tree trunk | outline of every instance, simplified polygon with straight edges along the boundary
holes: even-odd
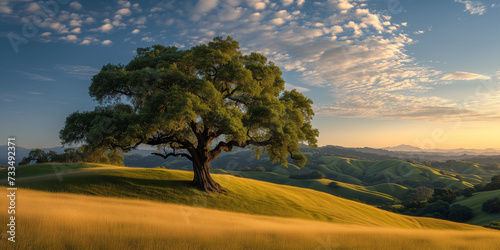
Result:
[[[216,182],[211,178],[210,171],[209,161],[202,161],[204,162],[193,160],[193,170],[194,174],[193,185],[201,190],[208,192],[226,193],[225,192],[225,190]]]

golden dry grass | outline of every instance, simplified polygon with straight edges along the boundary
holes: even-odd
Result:
[[[347,225],[298,219],[282,218],[229,212],[148,201],[99,197],[73,194],[53,193],[20,189],[17,194],[17,232],[16,243],[10,243],[3,239],[0,248],[18,249],[208,249],[361,249],[495,249],[500,243],[500,232],[476,227],[465,230],[408,229],[384,227]],[[8,224],[6,213],[1,213],[0,218],[3,225]],[[7,207],[6,198],[1,198],[0,208]]]

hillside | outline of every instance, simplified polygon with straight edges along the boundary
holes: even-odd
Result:
[[[276,184],[227,175],[214,174],[214,179],[218,182],[227,190],[227,194],[208,194],[187,186],[188,182],[192,179],[192,172],[175,170],[153,169],[143,169],[92,164],[47,165],[32,165],[20,167],[17,182],[18,187],[54,192],[62,192],[94,195],[99,196],[132,198],[157,201],[243,213],[318,220],[343,224],[405,228],[454,229],[477,229],[473,226],[426,218],[419,218],[400,215],[381,210],[370,206],[309,189]],[[23,178],[22,173],[32,173],[32,170],[41,167],[47,169],[52,168],[56,170],[67,169],[66,173],[59,171],[28,176]],[[6,185],[4,178],[1,184]]]
[[[470,207],[473,211],[475,217],[466,223],[477,225],[483,225],[487,224],[492,221],[500,221],[500,214],[489,214],[481,211],[482,205],[485,201],[496,198],[500,197],[500,190],[495,190],[489,191],[474,193],[471,197],[461,197],[454,202],[454,204],[458,204]]]
[[[54,193],[20,189],[19,196],[22,202],[18,209],[16,243],[5,242],[12,245],[12,249],[240,249],[390,249],[493,249],[500,244],[500,235],[497,231],[451,223],[455,228],[468,230],[408,229],[384,227],[357,226],[299,219],[283,218],[229,212],[148,201],[61,193]],[[0,213],[0,223],[7,224],[7,213]],[[7,207],[6,199],[0,199],[0,206]]]

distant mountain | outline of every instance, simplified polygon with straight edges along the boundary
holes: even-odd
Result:
[[[435,153],[443,155],[500,155],[500,149],[489,148],[485,149],[467,149],[463,148],[453,149],[424,149],[416,147],[409,145],[402,144],[397,146],[391,147],[385,147],[381,149],[396,152],[405,152],[428,153]]]
[[[382,148],[382,149],[390,151],[411,151],[409,152],[418,151],[424,151],[420,148],[409,145],[401,144],[402,145],[391,147],[386,147]]]

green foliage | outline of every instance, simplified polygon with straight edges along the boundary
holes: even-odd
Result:
[[[262,172],[266,172],[266,169],[265,168],[261,166],[251,167],[248,166],[243,168],[242,167],[241,171],[251,171]]]
[[[443,188],[437,188],[435,189],[431,199],[430,198],[430,202],[435,202],[433,201],[441,200],[445,201],[449,203],[453,202],[456,198],[456,195],[452,190]]]
[[[492,177],[491,180],[492,183],[500,183],[500,175],[496,175]]]
[[[449,212],[448,217],[447,219],[452,221],[459,222],[464,222],[474,217],[473,210],[469,207],[457,204],[451,206]]]
[[[448,202],[442,200],[438,200],[432,203],[431,203],[419,210],[417,214],[420,216],[437,218],[440,219],[444,219],[448,218],[449,211],[450,205]]]
[[[492,229],[500,230],[500,222],[496,221],[498,222],[490,222],[489,224],[485,225],[484,226],[484,227]]]
[[[434,190],[423,186],[421,186],[415,189],[410,189],[408,193],[407,200],[410,201],[415,201],[417,202],[422,201],[426,201],[432,197],[434,193]]]
[[[491,178],[491,182],[485,185],[484,188],[485,191],[497,190],[500,189],[500,175],[496,175]]]
[[[296,179],[322,179],[326,177],[325,174],[319,171],[315,170],[307,174],[300,174],[290,175],[289,178]]]
[[[230,151],[235,147],[252,146],[257,157],[263,152],[268,154],[271,162],[280,162],[286,166],[288,156],[303,167],[307,160],[298,147],[302,143],[316,148],[318,130],[313,128],[311,123],[314,114],[311,100],[295,90],[286,92],[281,70],[273,62],[269,62],[265,56],[254,52],[244,56],[239,50],[239,43],[230,37],[225,38],[217,37],[210,42],[181,51],[174,47],[165,47],[161,45],[137,49],[137,55],[126,65],[105,65],[92,79],[89,94],[102,105],[92,111],[76,112],[67,117],[65,127],[59,132],[63,144],[84,143],[92,148],[104,151],[117,148],[126,151],[136,148],[140,144],[152,145],[164,150],[166,154],[157,154],[165,158],[169,156],[185,157],[192,161],[196,170],[205,167],[223,151]]]
[[[24,165],[28,164],[33,161],[38,164],[41,163],[46,163],[50,162],[55,163],[69,163],[82,162],[101,163],[115,165],[119,165],[123,166],[123,161],[124,157],[116,151],[105,151],[101,148],[97,149],[92,149],[89,145],[84,145],[76,150],[73,148],[66,148],[62,154],[58,154],[54,151],[50,149],[48,153],[40,149],[37,149],[30,151],[29,156],[24,158],[20,163],[20,165]]]
[[[339,188],[340,186],[338,183],[338,182],[333,181],[329,183],[328,186],[328,187],[333,188]]]
[[[500,200],[499,198],[495,198],[485,201],[482,205],[482,211],[488,213],[500,213]]]
[[[33,161],[35,161],[35,163],[45,163],[50,161],[53,156],[49,157],[49,155],[41,149],[37,148],[38,149],[32,150],[30,151],[28,156],[23,158],[19,165],[24,165],[28,164]],[[52,151],[53,152],[55,153],[56,152]]]

